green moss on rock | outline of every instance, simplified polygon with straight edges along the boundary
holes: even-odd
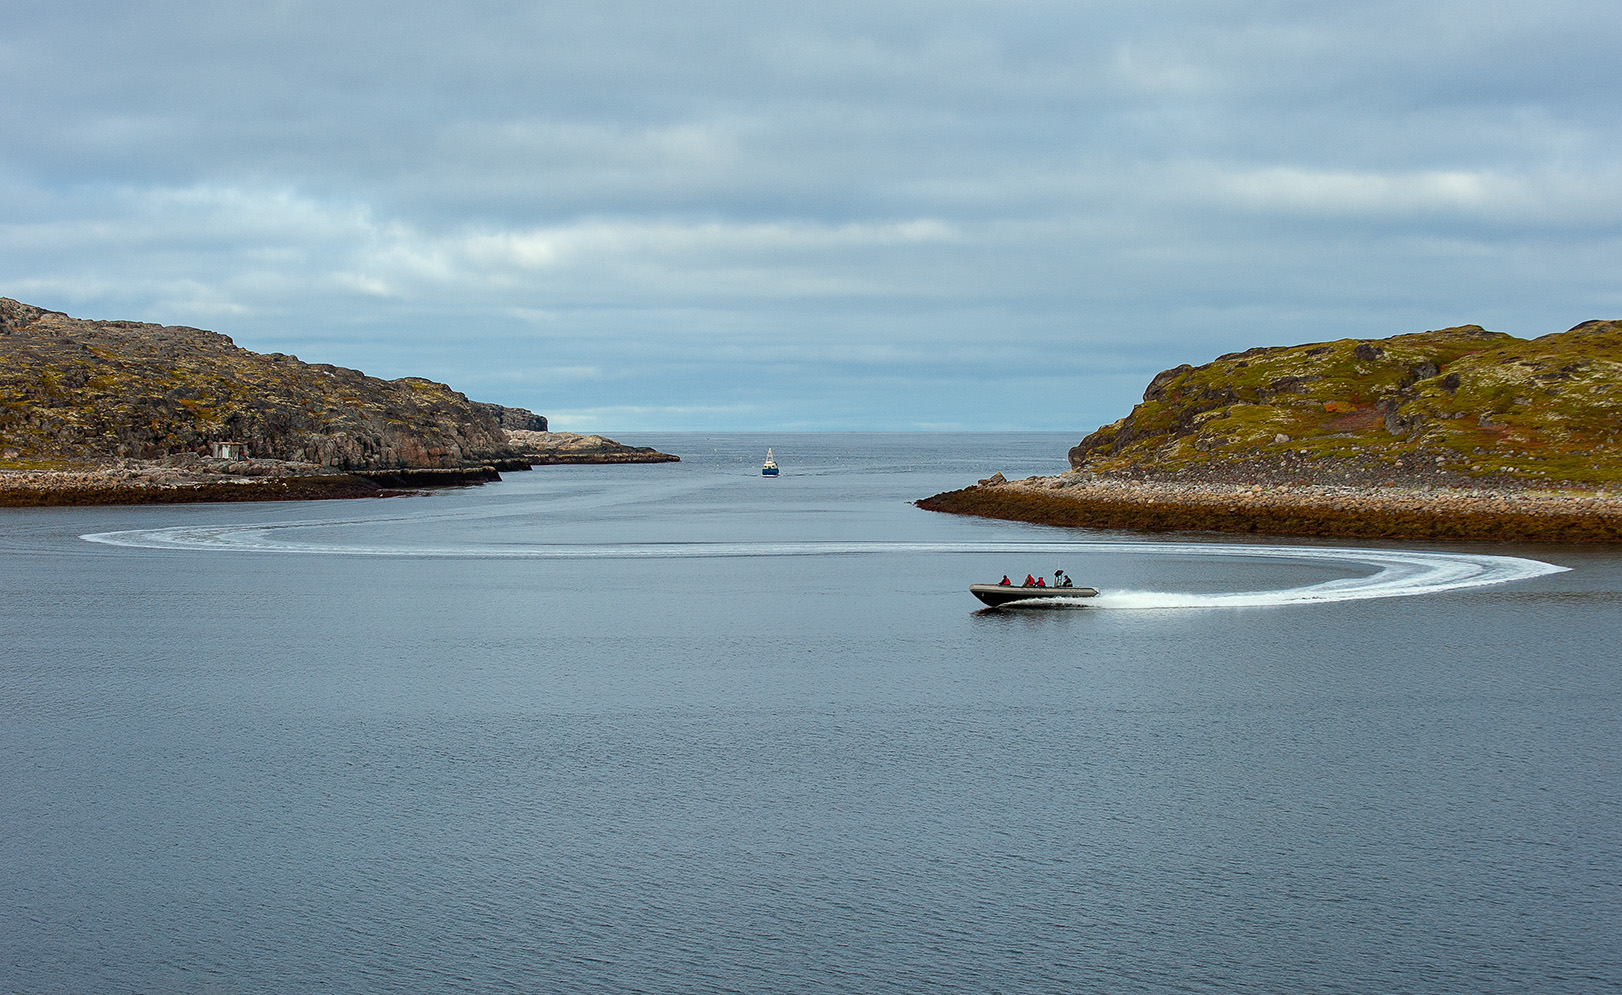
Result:
[[[1600,485],[1622,482],[1616,443],[1622,408],[1622,321],[1588,321],[1566,332],[1525,340],[1471,325],[1375,340],[1343,340],[1290,347],[1267,347],[1223,356],[1201,367],[1182,366],[1157,374],[1130,415],[1087,436],[1069,455],[1076,470],[1169,477],[1190,471],[1226,468],[1238,476],[1292,473],[1309,478],[1317,461],[1356,461],[1368,467],[1443,469],[1463,477]]]

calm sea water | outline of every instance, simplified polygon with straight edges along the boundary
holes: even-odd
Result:
[[[681,465],[541,468],[483,488],[389,501],[0,512],[0,990],[23,992],[1591,992],[1622,989],[1622,550],[1551,546],[1341,544],[1118,535],[930,515],[907,502],[1002,469],[1010,477],[1063,470],[1067,435],[686,435],[636,438],[683,455]],[[981,612],[967,583],[1062,568],[1106,595],[1084,610]],[[775,482],[757,473],[768,444],[785,470]]]

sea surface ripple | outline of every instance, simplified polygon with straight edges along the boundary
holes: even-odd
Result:
[[[359,545],[291,539],[287,534],[302,527],[344,524],[329,522],[185,526],[82,534],[80,538],[93,543],[153,549],[387,557],[583,560],[874,555],[1093,553],[1139,556],[1198,558],[1220,557],[1337,564],[1359,573],[1302,587],[1217,593],[1136,590],[1104,591],[1098,598],[1068,599],[1059,593],[1024,607],[1085,607],[1106,609],[1227,608],[1293,605],[1426,595],[1528,580],[1569,569],[1538,560],[1504,555],[1365,548],[1249,545],[1207,542],[1060,541],[1028,542],[824,541],[654,542],[570,544]]]

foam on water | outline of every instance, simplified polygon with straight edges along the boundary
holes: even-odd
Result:
[[[1569,569],[1533,559],[1486,554],[1362,548],[1246,545],[1214,543],[1091,541],[1007,542],[940,542],[842,541],[565,544],[503,544],[425,547],[398,545],[355,545],[293,540],[288,531],[359,523],[325,522],[191,526],[85,534],[82,540],[109,545],[157,549],[391,557],[538,559],[587,559],[806,556],[810,555],[1014,553],[1085,553],[1193,558],[1228,557],[1344,565],[1351,575],[1304,587],[1212,594],[1169,591],[1104,591],[1091,599],[1046,598],[1028,607],[1079,607],[1122,610],[1255,607],[1322,603],[1431,594],[1527,580]]]
[[[1565,571],[1569,568],[1525,558],[1486,554],[1344,548],[1223,546],[1207,548],[1197,544],[1179,544],[1187,555],[1239,556],[1342,563],[1350,567],[1375,567],[1375,573],[1345,577],[1297,588],[1212,594],[1145,591],[1105,591],[1096,599],[1099,607],[1123,609],[1252,607],[1337,602],[1431,594],[1513,582]]]

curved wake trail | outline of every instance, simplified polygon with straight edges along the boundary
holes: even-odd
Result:
[[[1485,554],[1340,548],[1223,546],[1220,551],[1205,555],[1276,558],[1288,560],[1343,563],[1349,566],[1377,567],[1373,574],[1346,577],[1297,588],[1216,594],[1140,591],[1102,592],[1096,600],[1100,607],[1121,609],[1249,607],[1323,603],[1424,595],[1508,583],[1566,571],[1570,568],[1525,558]],[[1188,544],[1193,552],[1201,549],[1200,544]]]
[[[1054,598],[1029,607],[1081,607],[1119,610],[1256,607],[1324,603],[1432,594],[1521,581],[1564,571],[1568,568],[1526,558],[1485,554],[1329,547],[1261,546],[1210,543],[1106,541],[993,542],[728,542],[502,545],[435,547],[349,545],[291,540],[280,535],[290,529],[353,524],[329,521],[267,525],[191,526],[85,534],[84,541],[138,548],[385,557],[530,559],[546,560],[723,557],[767,557],[877,554],[1054,553],[1258,559],[1345,566],[1353,575],[1297,588],[1212,594],[1151,591],[1105,591],[1095,598],[1070,600]]]

